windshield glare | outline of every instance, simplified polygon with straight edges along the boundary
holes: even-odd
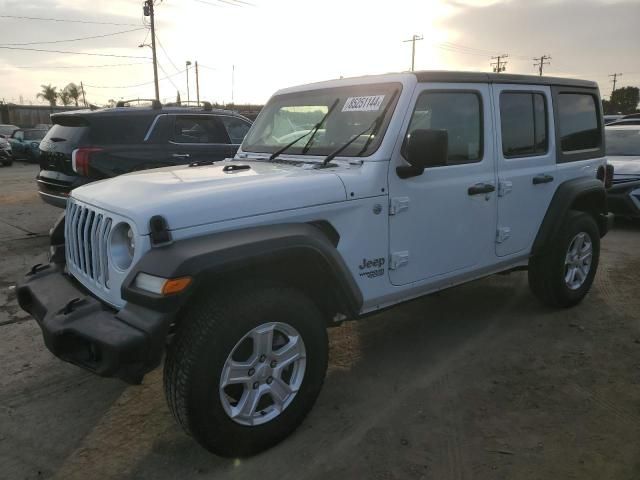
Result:
[[[606,147],[606,154],[610,156],[640,156],[640,128],[636,129],[620,130],[605,129]]]
[[[328,155],[348,141],[353,136],[363,131],[373,123],[377,117],[383,113],[388,103],[397,91],[393,102],[396,103],[402,86],[398,83],[386,83],[315,90],[281,95],[272,98],[264,108],[242,145],[242,150],[248,152],[273,153],[287,144],[309,132],[319,123],[337,98],[338,103],[319,130],[313,135],[304,136],[287,150],[286,154],[301,154],[306,145],[306,155]],[[368,156],[376,151],[384,135],[395,105],[391,105],[376,135],[362,152],[370,133],[363,134],[339,155],[341,156]]]

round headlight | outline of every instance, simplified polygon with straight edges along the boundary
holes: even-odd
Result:
[[[135,251],[135,239],[134,232],[128,223],[119,223],[112,231],[111,237],[110,250],[111,257],[115,266],[121,270],[127,270],[131,265]]]

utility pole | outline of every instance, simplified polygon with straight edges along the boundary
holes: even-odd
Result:
[[[404,39],[403,43],[411,42],[412,44],[412,54],[411,67],[411,71],[415,71],[415,47],[416,41],[420,41],[423,40],[423,36],[414,34],[411,39],[405,40]]]
[[[154,0],[145,0],[144,4],[143,9],[144,16],[150,17],[151,46],[152,50],[152,55],[154,76],[155,96],[156,101],[159,101],[159,91],[158,72],[157,67],[156,44],[155,28],[154,5]]]
[[[187,105],[189,104],[190,100],[189,81],[188,75],[189,67],[191,64],[190,60],[185,62],[186,69],[186,73],[187,91]]]
[[[611,77],[612,77],[613,88],[612,89],[612,95],[614,91],[615,93],[616,88],[617,78],[623,75],[622,73],[615,73],[611,75],[608,76]]]
[[[85,91],[83,86],[83,82],[81,80],[81,90],[83,99],[83,103],[86,108],[87,106],[86,98],[85,94]]]
[[[539,76],[543,76],[543,69],[544,65],[548,65],[551,63],[546,61],[547,60],[551,60],[551,57],[547,55],[544,55],[538,58],[536,58],[532,59],[538,62],[533,64],[533,66],[539,68]]]
[[[501,61],[501,59],[506,58],[508,58],[508,54],[504,54],[500,55],[491,57],[492,60],[496,60],[496,62],[493,62],[489,64],[494,67],[493,68],[493,72],[496,73],[500,73],[505,71],[507,62],[505,61]]]
[[[231,88],[231,104],[234,105],[234,93],[235,73],[235,65],[232,65],[232,69]]]
[[[199,78],[198,63],[199,62],[195,61],[195,67],[196,83],[197,103],[198,106],[200,106],[199,84]]]

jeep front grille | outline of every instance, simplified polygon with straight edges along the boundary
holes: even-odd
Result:
[[[72,273],[77,273],[94,282],[97,286],[107,289],[109,288],[109,270],[107,248],[107,244],[113,220],[105,214],[96,211],[86,206],[77,204],[70,199],[67,205],[65,229],[66,259]]]

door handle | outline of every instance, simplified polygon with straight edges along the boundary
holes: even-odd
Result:
[[[541,184],[548,183],[552,182],[554,179],[554,177],[550,175],[546,174],[542,174],[533,177],[532,182],[535,185]]]
[[[190,154],[186,153],[184,154],[180,154],[176,153],[171,155],[173,156],[171,157],[176,158],[190,158]]]
[[[473,185],[468,188],[468,195],[474,195],[485,194],[490,193],[495,191],[495,187],[493,184],[485,183],[479,183],[474,185]]]

